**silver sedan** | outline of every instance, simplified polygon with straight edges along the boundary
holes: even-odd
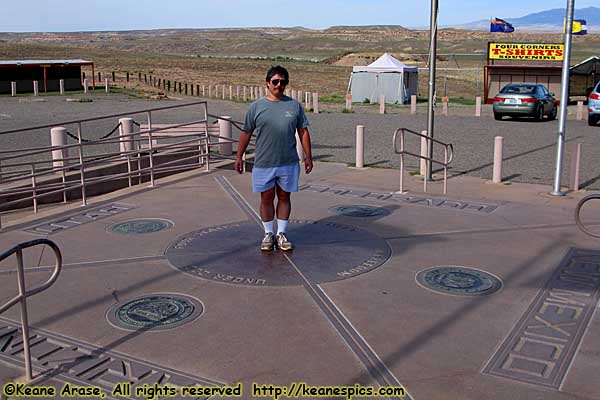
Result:
[[[551,121],[557,117],[557,101],[552,93],[550,93],[544,85],[523,83],[525,84],[510,84],[504,87],[493,99],[493,109],[495,120],[501,120],[504,116],[519,117],[532,117],[539,121],[543,120],[546,114]]]

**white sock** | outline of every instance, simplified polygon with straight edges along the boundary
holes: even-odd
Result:
[[[274,220],[273,220],[265,222],[265,221],[262,222],[265,230],[265,234],[268,233],[273,233],[274,231]]]
[[[277,219],[277,233],[285,233],[287,228],[288,220],[285,220]]]

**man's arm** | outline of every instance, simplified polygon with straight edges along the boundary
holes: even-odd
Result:
[[[311,142],[309,133],[308,128],[299,128],[298,133],[302,146],[303,150],[305,154],[305,173],[308,174],[312,171],[313,167],[311,148]]]
[[[235,163],[235,170],[242,175],[243,171],[243,161],[242,159],[250,140],[253,132],[241,131],[240,134],[237,151],[237,155]]]

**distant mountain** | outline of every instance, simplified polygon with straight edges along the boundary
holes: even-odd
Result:
[[[492,17],[498,17],[503,19],[514,25],[517,32],[522,31],[557,32],[561,32],[563,29],[566,9],[552,9],[536,13],[529,14],[523,17],[511,18],[505,15],[495,15]],[[600,8],[596,7],[589,7],[575,10],[575,19],[586,19],[589,33],[600,33]],[[465,24],[449,26],[451,28],[474,30],[489,30],[490,20],[481,20]]]

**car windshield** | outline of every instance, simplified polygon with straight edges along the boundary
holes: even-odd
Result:
[[[505,94],[534,94],[535,92],[536,87],[532,85],[516,85],[514,86],[507,86],[502,89],[500,93]]]

